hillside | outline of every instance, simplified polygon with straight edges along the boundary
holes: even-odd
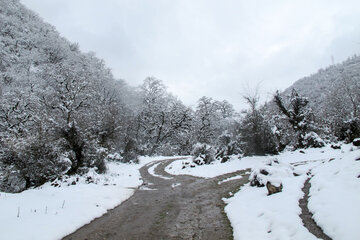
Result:
[[[96,57],[94,53],[82,53],[77,43],[70,42],[59,34],[54,27],[46,23],[35,13],[27,8],[17,0],[0,0],[0,191],[11,192],[19,192],[31,187],[38,186],[64,175],[85,174],[91,169],[99,173],[107,172],[106,161],[111,160],[125,162],[136,161],[139,154],[143,155],[188,153],[193,143],[185,138],[190,132],[193,111],[168,92],[162,81],[153,77],[146,78],[141,86],[135,88],[128,86],[124,80],[115,79],[110,69],[106,67],[104,61]],[[216,105],[212,99],[211,104]]]
[[[0,180],[0,189],[7,191],[21,191],[28,187],[40,185],[47,181],[65,173],[72,174],[89,167],[96,167],[98,172],[105,172],[104,159],[98,151],[99,145],[103,147],[110,145],[114,148],[122,147],[124,135],[117,134],[127,128],[126,124],[119,125],[129,111],[128,102],[132,102],[136,93],[127,86],[124,81],[115,80],[103,61],[99,59],[92,53],[82,53],[76,43],[71,43],[60,35],[52,26],[46,23],[36,14],[22,5],[18,0],[0,0],[0,168],[2,172]]]
[[[360,56],[355,55],[343,62],[335,65],[332,65],[324,69],[321,69],[316,73],[298,80],[291,86],[284,91],[284,95],[291,95],[292,89],[296,89],[300,95],[307,97],[310,101],[309,104],[318,116],[329,115],[329,111],[340,112],[338,114],[348,118],[355,117],[358,112],[358,107],[356,103],[360,101]]]

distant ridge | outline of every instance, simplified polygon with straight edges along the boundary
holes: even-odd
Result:
[[[350,109],[351,101],[347,95],[346,91],[348,90],[356,96],[356,87],[359,93],[360,79],[360,56],[354,55],[341,63],[330,66],[324,69],[320,69],[317,73],[311,75],[300,79],[291,86],[283,91],[283,95],[289,96],[294,87],[300,95],[307,97],[310,101],[309,103],[315,113],[324,113],[324,110],[329,108],[329,103],[335,98],[342,98],[344,102],[344,106],[349,106]],[[349,89],[345,89],[347,85]]]

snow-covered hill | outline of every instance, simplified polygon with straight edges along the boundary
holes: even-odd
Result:
[[[299,94],[306,97],[310,100],[309,103],[315,113],[319,116],[323,115],[335,114],[334,110],[340,111],[344,114],[350,115],[351,111],[353,111],[353,101],[359,101],[360,77],[360,56],[355,55],[343,62],[335,65],[332,65],[324,69],[321,69],[316,73],[298,80],[291,86],[286,89],[283,94],[290,96],[293,89],[296,89]],[[340,107],[343,109],[336,109],[336,107]]]

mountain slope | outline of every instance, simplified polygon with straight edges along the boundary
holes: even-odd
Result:
[[[300,95],[307,97],[310,101],[310,105],[318,116],[341,115],[346,118],[359,117],[358,112],[360,97],[360,56],[354,56],[339,64],[329,66],[325,69],[321,69],[316,73],[298,80],[291,86],[284,91],[284,95],[290,95],[293,88],[296,89]]]

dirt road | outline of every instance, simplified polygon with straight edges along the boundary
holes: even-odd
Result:
[[[232,229],[229,221],[223,211],[224,205],[222,198],[228,196],[229,192],[234,192],[248,181],[248,176],[242,171],[224,175],[210,179],[206,179],[189,176],[173,176],[166,173],[163,168],[175,160],[164,160],[160,164],[156,163],[152,163],[140,169],[144,184],[136,191],[132,197],[100,218],[96,219],[89,224],[84,226],[74,233],[64,238],[66,240],[88,240],[97,239],[135,240],[154,239],[158,240],[165,239],[204,239],[208,240],[215,239],[233,239]],[[242,179],[234,180],[218,184],[220,180],[225,179],[235,175],[245,175]],[[150,175],[148,170],[156,164],[155,175],[160,175],[164,177]]]

